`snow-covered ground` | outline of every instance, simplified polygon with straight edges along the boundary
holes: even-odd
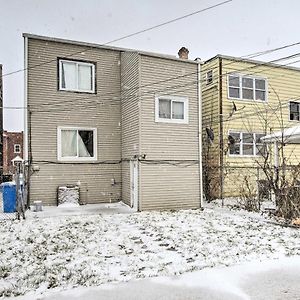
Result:
[[[273,259],[285,256],[300,255],[300,230],[278,226],[267,223],[258,215],[218,209],[207,208],[203,211],[195,210],[172,212],[148,212],[129,214],[112,214],[64,216],[36,218],[19,221],[2,223],[0,230],[0,296],[14,296],[28,293],[36,295],[50,289],[65,289],[81,286],[94,286],[111,282],[127,281],[134,279],[158,276],[170,276],[211,267],[227,266],[247,261]]]

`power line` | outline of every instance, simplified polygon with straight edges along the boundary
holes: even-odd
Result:
[[[92,49],[107,45],[132,37],[155,29],[178,21],[195,15],[212,9],[226,4],[233,1],[234,0],[227,0],[216,4],[194,12],[175,18],[147,28],[115,39],[110,41],[103,44],[100,44],[96,46],[90,46],[84,50],[77,51],[70,54],[66,57],[71,57],[84,51],[91,51]],[[1,76],[3,77],[7,76],[21,72],[23,72],[26,70],[31,69],[56,61],[56,59],[52,59],[42,63],[35,65],[31,67],[21,69],[4,74]]]

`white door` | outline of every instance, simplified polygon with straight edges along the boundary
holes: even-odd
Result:
[[[131,207],[135,209],[137,212],[138,206],[138,162],[136,161],[131,161],[130,164],[130,178],[131,196]]]

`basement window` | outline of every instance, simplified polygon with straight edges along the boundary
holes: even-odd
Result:
[[[155,122],[176,123],[180,123],[187,124],[188,122],[188,98],[184,97],[170,96],[160,96],[155,98]]]
[[[289,112],[290,110],[289,116],[289,120],[292,121],[299,121],[300,119],[300,103],[298,102],[289,102]]]
[[[62,127],[58,127],[58,160],[65,161],[89,161],[97,159],[97,147],[96,149],[97,141],[97,132],[96,128],[84,128]]]
[[[65,91],[69,91],[91,93],[95,93],[95,64],[91,63],[75,61],[59,59],[59,90]]]
[[[18,154],[21,153],[21,145],[19,144],[14,144],[14,153]]]
[[[265,154],[265,145],[261,142],[261,138],[265,135],[263,134],[258,133],[236,132],[230,132],[228,136],[229,155],[232,156],[260,156]]]

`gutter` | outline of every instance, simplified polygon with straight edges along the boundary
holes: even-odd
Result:
[[[196,57],[197,67],[197,72],[198,86],[197,84],[198,92],[198,142],[198,154],[199,166],[198,164],[199,170],[199,191],[200,195],[199,196],[200,208],[203,208],[203,171],[202,164],[203,166],[202,153],[202,98],[201,71],[201,67],[202,63],[200,59]]]

